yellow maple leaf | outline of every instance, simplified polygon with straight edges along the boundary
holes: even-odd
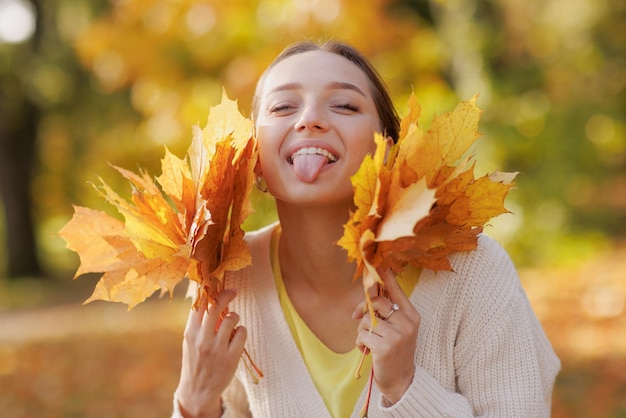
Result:
[[[387,154],[386,144],[378,134],[375,139],[377,148],[373,156],[366,157],[357,173],[352,177],[355,210],[344,227],[344,234],[337,243],[347,251],[349,260],[357,263],[355,279],[362,278],[370,312],[374,317],[367,292],[374,285],[383,286],[378,271],[390,269],[399,274],[409,263],[421,269],[451,270],[448,257],[453,252],[476,249],[477,237],[488,220],[507,211],[504,206],[504,200],[513,183],[516,173],[494,173],[474,180],[474,165],[470,156],[465,156],[478,137],[478,124],[481,112],[476,105],[476,97],[459,104],[454,111],[435,117],[428,131],[424,132],[417,122],[422,111],[416,99],[411,94],[408,113],[402,120],[399,140]],[[386,152],[387,160],[383,161]]]
[[[61,236],[73,237],[69,240],[66,239],[68,248],[77,252],[80,258],[80,264],[76,272],[75,277],[91,272],[100,272],[109,270],[114,265],[119,263],[118,253],[125,251],[122,246],[114,247],[107,241],[112,237],[122,236],[124,228],[124,223],[103,212],[78,206],[74,206],[75,213],[71,221],[66,224],[61,231]],[[128,239],[127,246],[135,248]],[[90,246],[84,246],[82,242],[89,242]],[[91,227],[82,227],[87,225]]]
[[[113,167],[130,182],[132,189],[131,200],[125,200],[102,181],[97,191],[125,217],[123,222],[102,212],[76,206],[72,219],[58,232],[66,241],[68,248],[78,253],[81,262],[75,277],[91,272],[103,274],[86,303],[97,299],[126,303],[130,309],[159,290],[163,293],[172,293],[175,286],[186,276],[200,284],[195,306],[201,297],[206,296],[213,300],[222,289],[224,272],[242,269],[252,261],[240,226],[251,211],[248,197],[253,181],[253,170],[256,159],[256,149],[252,133],[252,122],[239,113],[236,102],[227,98],[224,93],[221,103],[211,109],[205,129],[194,127],[192,141],[184,159],[179,158],[166,149],[161,163],[162,173],[154,180],[145,170],[137,174],[118,167]]]
[[[178,212],[182,213],[192,208],[186,208],[185,204],[191,200],[187,196],[193,195],[195,191],[193,183],[190,181],[191,177],[191,173],[189,165],[184,159],[181,159],[171,153],[167,147],[165,147],[165,154],[161,161],[161,175],[156,178],[164,193],[170,197],[174,203]]]

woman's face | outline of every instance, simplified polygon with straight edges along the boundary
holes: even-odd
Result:
[[[360,68],[342,56],[324,51],[310,51],[291,56],[276,64],[267,74],[261,87],[259,109],[256,124],[260,164],[259,168],[271,192],[278,200],[303,205],[314,205],[352,202],[353,193],[350,178],[358,169],[366,154],[375,151],[374,133],[381,130],[379,117],[371,93],[369,81]]]

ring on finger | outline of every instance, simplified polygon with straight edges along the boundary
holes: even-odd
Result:
[[[389,317],[394,313],[400,309],[399,305],[396,303],[394,303],[391,307],[391,309],[389,313],[382,319],[384,320],[388,320]]]

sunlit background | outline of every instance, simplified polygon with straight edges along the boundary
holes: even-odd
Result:
[[[0,236],[0,411],[2,416],[166,416],[179,369],[179,344],[187,307],[177,296],[172,303],[153,299],[129,313],[118,305],[99,303],[81,306],[98,277],[72,279],[79,260],[56,234],[72,215],[72,204],[114,212],[92,188],[102,178],[118,192],[127,194],[130,186],[110,168],[109,163],[131,169],[144,167],[156,176],[165,145],[181,156],[189,144],[192,124],[204,125],[209,108],[219,101],[223,87],[248,115],[256,78],[286,44],[306,38],[346,40],[365,52],[386,80],[401,114],[412,90],[423,106],[423,123],[478,93],[483,136],[476,147],[478,175],[495,170],[520,171],[517,186],[506,202],[511,213],[495,219],[486,230],[506,247],[518,267],[532,304],[564,364],[553,398],[555,417],[626,417],[626,4],[621,0],[372,0],[368,2],[353,0],[93,0],[0,0]],[[254,228],[273,220],[272,204],[260,193],[254,196],[256,211],[245,227]]]

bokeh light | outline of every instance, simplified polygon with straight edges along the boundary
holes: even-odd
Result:
[[[34,34],[35,28],[35,21],[36,17],[33,7],[29,2],[22,0],[0,0],[0,43],[20,43],[26,41]]]

